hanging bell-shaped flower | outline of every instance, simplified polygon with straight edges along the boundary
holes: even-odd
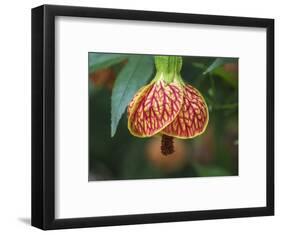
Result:
[[[189,138],[193,138],[203,133],[207,126],[209,118],[207,105],[202,95],[193,87],[184,83],[181,77],[180,72],[182,65],[182,58],[178,56],[155,56],[156,76],[149,84],[139,89],[128,106],[128,128],[132,135],[139,137],[150,137],[161,133],[163,137],[162,142],[167,146],[169,146],[166,152],[165,146],[162,146],[162,153],[166,155],[173,152],[172,137],[185,139]]]

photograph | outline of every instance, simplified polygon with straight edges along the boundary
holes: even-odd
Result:
[[[55,5],[41,5],[32,9],[31,32],[31,170],[31,226],[45,230],[64,229],[205,220],[271,216],[275,214],[274,191],[275,98],[274,79],[274,18],[253,17],[249,14],[236,12],[232,15],[222,14],[204,14],[204,10],[185,12],[164,11],[127,8],[109,8]]]
[[[88,181],[113,180],[161,179],[172,178],[224,176],[239,176],[238,161],[239,144],[238,117],[239,103],[238,98],[239,58],[223,57],[168,55],[157,55],[118,53],[88,52],[88,60],[89,82],[88,86],[89,162]]]

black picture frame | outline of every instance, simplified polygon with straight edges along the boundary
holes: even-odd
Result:
[[[224,16],[159,12],[130,10],[94,8],[66,6],[44,5],[32,9],[32,209],[31,222],[33,226],[46,230],[52,229],[75,228],[98,226],[104,226],[183,221],[212,219],[274,215],[274,20],[270,19]],[[89,17],[92,18],[133,20],[144,21],[186,23],[233,26],[265,28],[267,37],[266,46],[266,85],[267,83],[266,92],[266,111],[266,126],[267,130],[266,141],[266,207],[231,209],[227,209],[163,213],[94,217],[62,219],[55,219],[55,16]]]

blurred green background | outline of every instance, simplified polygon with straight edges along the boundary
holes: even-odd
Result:
[[[200,136],[193,139],[183,140],[175,139],[175,153],[168,156],[163,156],[160,149],[161,137],[138,138],[131,135],[127,128],[127,119],[126,110],[121,117],[115,134],[112,138],[112,109],[111,102],[114,102],[114,90],[118,84],[117,80],[121,81],[126,78],[130,70],[130,66],[136,66],[140,76],[145,75],[143,83],[147,83],[154,77],[155,73],[152,55],[133,55],[119,54],[89,53],[89,180],[112,180],[187,177],[226,176],[238,175],[238,58],[223,58],[184,56],[181,74],[186,83],[190,84],[199,90],[207,102],[209,110],[209,123],[205,132]],[[136,56],[141,59],[142,63],[133,61]]]

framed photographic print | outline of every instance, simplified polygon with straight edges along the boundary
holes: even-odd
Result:
[[[45,230],[54,229],[181,221],[274,215],[274,19],[269,19],[127,10],[45,5],[32,9],[32,225]]]

